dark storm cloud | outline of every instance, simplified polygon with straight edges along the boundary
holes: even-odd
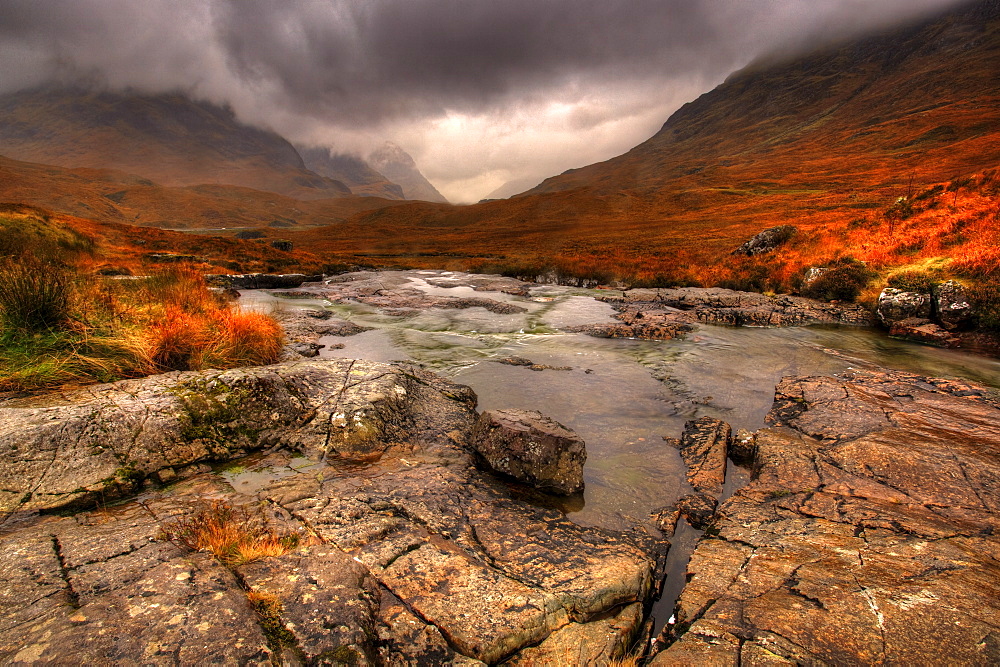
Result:
[[[954,3],[947,0],[759,0],[390,0],[342,1],[304,0],[141,0],[0,0],[0,54],[7,58],[0,84],[8,88],[61,73],[103,77],[111,84],[145,87],[237,87],[241,82],[269,98],[263,102],[297,112],[344,122],[374,124],[397,118],[440,114],[445,109],[471,112],[543,98],[551,88],[577,84],[581,89],[633,80],[669,79],[680,72],[717,76],[768,49],[798,44],[812,35],[855,31]]]
[[[182,90],[217,103],[229,103],[245,121],[273,128],[290,138],[363,151],[389,138],[404,146],[446,195],[465,200],[478,198],[508,178],[542,177],[620,153],[651,135],[674,109],[721,82],[732,71],[765,54],[815,47],[822,42],[908,21],[963,0],[0,0],[0,92],[57,80],[150,91]]]
[[[546,95],[546,91],[578,79],[584,87],[628,80],[668,79],[678,72],[703,72],[715,77],[765,51],[776,48],[791,49],[813,41],[913,17],[929,9],[955,3],[944,0],[779,0],[750,2],[746,0],[406,0],[327,3],[304,0],[277,3],[269,0],[225,0],[216,7],[218,35],[237,73],[259,83],[276,83],[290,102],[311,113],[335,112],[356,122],[440,113],[445,109],[473,111]]]

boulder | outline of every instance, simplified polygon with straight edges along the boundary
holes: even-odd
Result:
[[[256,273],[252,274],[209,274],[205,276],[206,281],[211,285],[223,287],[231,287],[237,289],[281,289],[296,288],[307,282],[319,282],[323,280],[323,275],[289,274],[269,274]]]
[[[951,333],[940,326],[926,319],[918,318],[908,318],[890,323],[889,335],[895,337],[935,346],[948,348],[960,346],[961,341]]]
[[[560,424],[536,411],[512,410],[485,411],[477,421],[472,433],[471,446],[486,462],[492,470],[539,488],[564,495],[576,493],[583,490],[583,467],[586,460],[585,442],[578,436]]]
[[[630,338],[652,340],[670,340],[694,330],[693,322],[697,321],[691,314],[672,308],[653,308],[631,307],[623,310],[615,316],[621,323],[605,323],[579,326],[568,329],[601,338]]]
[[[883,370],[854,370],[837,377],[798,377],[781,380],[767,427],[756,434],[756,477],[721,506],[709,536],[699,542],[688,566],[686,586],[675,607],[675,623],[668,627],[667,646],[650,664],[921,664],[929,661],[956,664],[993,664],[1000,660],[1000,494],[1000,407],[993,390],[975,384]]]
[[[975,313],[964,287],[960,282],[949,280],[934,286],[932,291],[934,316],[939,324],[947,330],[952,331],[968,328],[974,322]]]
[[[753,256],[770,252],[786,242],[796,233],[797,229],[791,225],[782,225],[763,230],[737,248],[732,254],[739,255]]]
[[[877,314],[882,323],[887,326],[895,322],[911,318],[929,319],[931,315],[931,295],[915,292],[906,291],[896,288],[885,288],[878,297]]]

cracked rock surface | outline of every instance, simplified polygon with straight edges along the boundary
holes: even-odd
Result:
[[[688,565],[689,581],[676,606],[676,624],[668,629],[670,647],[655,656],[652,664],[996,664],[1000,657],[1000,412],[995,394],[981,386],[890,371],[852,371],[838,378],[818,377],[785,378],[778,387],[769,427],[756,433],[755,478],[722,506]]]
[[[617,651],[641,626],[640,608],[654,590],[665,546],[643,532],[620,533],[575,525],[558,512],[525,503],[504,483],[475,467],[469,443],[477,398],[468,388],[402,364],[315,360],[240,371],[172,374],[38,399],[43,405],[9,402],[2,406],[22,427],[4,431],[7,443],[51,440],[65,478],[90,475],[103,458],[91,441],[74,444],[101,423],[103,450],[129,454],[148,480],[159,479],[158,465],[177,464],[182,446],[190,449],[191,475],[176,474],[169,485],[144,484],[138,496],[111,508],[71,511],[89,498],[50,492],[44,505],[16,504],[0,531],[0,662],[54,662],[174,664],[218,663],[477,664],[500,661],[565,629],[548,646],[562,645],[584,636],[607,636],[601,655]],[[289,553],[224,565],[210,554],[165,541],[163,526],[193,516],[215,501],[263,509],[273,528],[301,539]],[[199,387],[215,397],[237,395],[225,432],[184,430],[184,408],[176,387]],[[218,472],[197,465],[264,446],[271,448]],[[207,434],[243,439],[220,453],[190,444]],[[131,400],[146,407],[144,422],[130,421]],[[50,507],[63,508],[63,516],[36,512]],[[111,409],[123,418],[99,421]],[[147,432],[156,434],[156,448],[147,443]],[[43,469],[30,483],[49,478]],[[260,430],[240,430],[252,421]]]
[[[720,288],[685,288],[634,289],[623,292],[621,296],[607,296],[601,298],[626,312],[667,307],[690,312],[698,322],[742,326],[795,326],[818,323],[841,323],[863,325],[873,325],[873,316],[862,307],[855,304],[832,304],[801,297],[782,295],[769,296],[756,293],[742,292]]]

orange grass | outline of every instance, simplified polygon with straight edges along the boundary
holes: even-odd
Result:
[[[204,551],[212,554],[226,567],[235,567],[263,558],[281,556],[299,546],[300,538],[296,535],[281,535],[270,526],[261,507],[234,507],[225,501],[215,499],[209,506],[193,516],[180,518],[163,526],[160,538],[170,541],[193,551]]]

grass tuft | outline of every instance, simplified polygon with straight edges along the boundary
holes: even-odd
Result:
[[[212,554],[225,566],[232,568],[263,558],[280,556],[298,547],[301,539],[296,535],[281,535],[270,526],[260,506],[252,507],[234,507],[225,501],[215,500],[207,507],[193,516],[181,518],[162,526],[161,538],[193,551],[204,551]]]

